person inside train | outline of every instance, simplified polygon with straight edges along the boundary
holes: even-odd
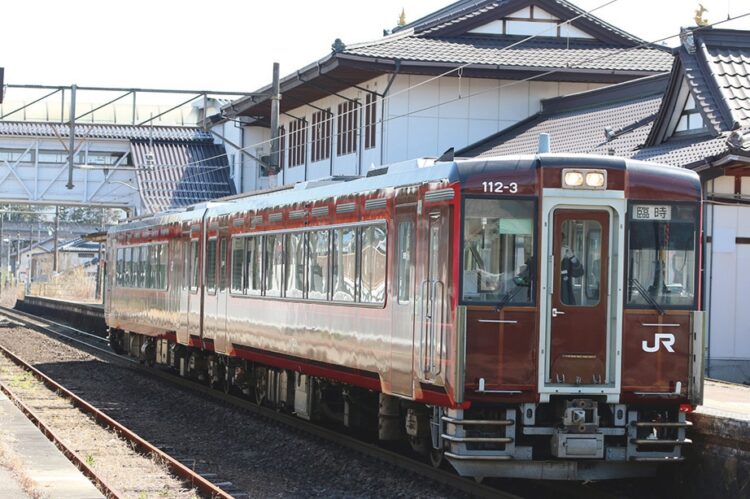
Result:
[[[560,298],[562,303],[566,305],[576,305],[576,299],[573,287],[573,279],[582,276],[584,273],[583,265],[567,243],[565,234],[563,234],[561,241],[561,262],[560,267],[561,285],[560,289],[561,294]]]

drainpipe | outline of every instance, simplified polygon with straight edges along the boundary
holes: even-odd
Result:
[[[381,136],[380,140],[381,144],[380,149],[380,165],[384,164],[384,154],[385,132],[385,120],[386,98],[391,87],[396,78],[399,74],[401,66],[401,61],[397,59],[395,62],[395,72],[391,76],[387,85],[383,93],[381,104]]]

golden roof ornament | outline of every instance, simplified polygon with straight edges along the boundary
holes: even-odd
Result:
[[[402,26],[406,25],[406,21],[405,12],[404,8],[402,8],[402,11],[399,17],[398,22],[398,26]]]
[[[701,27],[709,25],[708,19],[704,18],[703,14],[708,11],[703,5],[699,3],[699,8],[695,10],[695,15],[694,19],[696,23],[696,25]]]

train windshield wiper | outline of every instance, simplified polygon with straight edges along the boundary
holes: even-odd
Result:
[[[663,307],[657,302],[637,279],[634,277],[630,279],[631,286],[635,288],[648,304],[657,311],[660,315],[664,315],[665,311]]]
[[[520,289],[522,289],[522,286],[516,286],[515,288],[507,292],[498,303],[496,307],[496,312],[500,312],[517,294]]]

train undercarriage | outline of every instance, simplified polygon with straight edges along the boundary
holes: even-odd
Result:
[[[682,448],[692,442],[685,435],[690,424],[678,405],[667,401],[662,405],[632,405],[607,403],[606,398],[566,396],[551,397],[550,403],[492,404],[473,403],[467,410],[430,406],[343,383],[182,345],[170,340],[110,329],[110,344],[117,353],[130,355],[147,365],[167,367],[183,377],[195,379],[216,389],[244,396],[260,405],[293,414],[303,419],[341,427],[384,443],[407,445],[435,467],[449,462],[460,475],[476,477],[497,477],[562,480],[594,480],[654,475],[659,465],[683,461]]]

